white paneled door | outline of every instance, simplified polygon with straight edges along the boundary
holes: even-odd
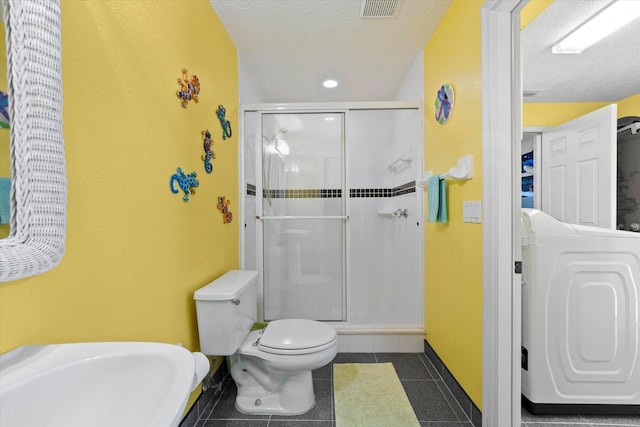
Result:
[[[612,104],[543,132],[542,141],[541,210],[564,222],[615,229],[616,223],[616,128],[617,106]]]

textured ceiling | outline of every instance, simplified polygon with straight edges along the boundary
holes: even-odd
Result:
[[[521,32],[521,44],[523,60],[523,91],[540,91],[539,95],[524,98],[525,102],[558,102],[617,101],[640,92],[640,18],[636,20],[579,54],[568,54],[560,55],[551,53],[551,46],[569,33],[583,21],[608,4],[612,0],[556,0],[548,7],[529,25]]]
[[[450,0],[401,0],[395,18],[360,18],[361,0],[210,0],[216,12],[236,46],[243,61],[251,71],[268,102],[374,101],[389,100],[393,98],[408,70],[426,43],[450,4]],[[332,77],[341,83],[336,89],[328,90],[320,86],[323,80]]]
[[[447,0],[401,0],[395,18],[360,18],[361,0],[210,0],[238,50],[243,61],[251,71],[267,102],[378,101],[392,99],[413,62],[424,47],[451,2]],[[556,0],[522,31],[523,87],[524,91],[541,91],[537,96],[524,98],[526,102],[616,101],[640,92],[640,18],[579,55],[551,55],[551,45],[573,30],[582,21],[610,2],[610,0]],[[341,82],[337,89],[328,90],[321,87],[321,81],[330,76]]]

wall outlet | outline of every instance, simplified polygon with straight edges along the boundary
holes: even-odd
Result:
[[[481,201],[463,201],[463,222],[472,223],[481,223]]]

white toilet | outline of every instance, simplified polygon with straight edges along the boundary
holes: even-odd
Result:
[[[232,270],[195,292],[197,316],[201,353],[212,356],[228,356],[229,369],[237,387],[236,408],[243,413],[258,414],[299,415],[308,411],[316,404],[311,371],[329,363],[337,354],[337,335],[335,329],[320,322],[304,319],[289,319],[270,321],[265,329],[251,331],[257,316],[258,272]]]

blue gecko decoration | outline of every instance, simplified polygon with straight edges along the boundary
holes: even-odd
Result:
[[[208,130],[202,131],[203,145],[205,153],[200,157],[204,162],[205,171],[210,174],[213,170],[213,166],[211,160],[216,158],[215,154],[212,150],[213,141],[212,141],[210,132]]]
[[[174,181],[177,181],[180,188],[184,193],[183,201],[188,202],[189,198],[189,194],[195,194],[195,189],[199,186],[199,182],[196,178],[197,174],[195,171],[190,174],[186,175],[179,166],[176,173],[171,176],[170,181],[170,186],[171,192],[175,194],[179,192],[178,190],[174,188]]]
[[[221,124],[223,130],[222,135],[223,140],[226,140],[227,138],[231,138],[232,134],[231,124],[226,118],[226,110],[223,105],[219,105],[218,109],[216,110],[216,114]]]

